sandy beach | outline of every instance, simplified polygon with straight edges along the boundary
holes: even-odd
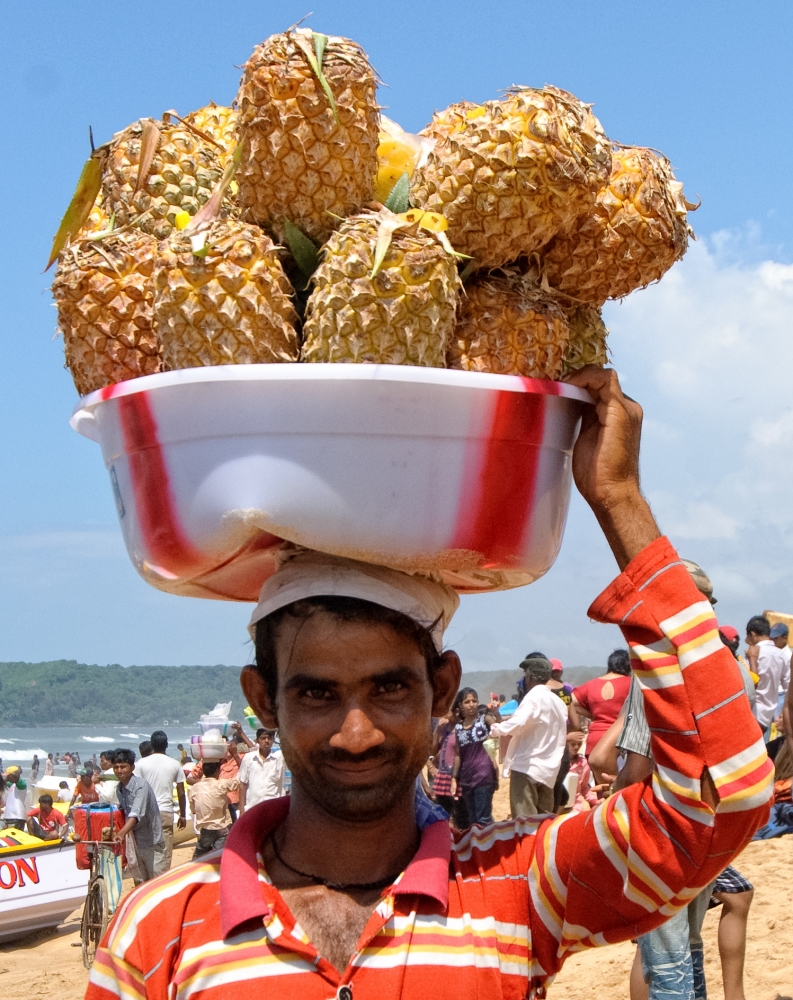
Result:
[[[745,981],[747,1000],[776,1000],[777,996],[793,996],[793,877],[793,836],[750,844],[735,864],[755,886],[755,895],[749,921],[749,938]],[[9,999],[83,1000],[88,975],[82,965],[79,935],[80,910],[76,910],[57,930],[34,933],[25,939],[0,947],[0,996]],[[629,1000],[628,979],[635,946],[626,943],[583,953],[570,959],[549,991],[550,1000],[587,1000],[594,996],[617,1000]],[[723,1000],[716,936],[720,909],[708,912],[703,929],[710,1000]],[[508,814],[508,787],[504,782],[493,805],[497,818]],[[174,866],[189,861],[193,848],[192,844],[174,850]]]

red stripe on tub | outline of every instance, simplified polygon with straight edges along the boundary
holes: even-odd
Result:
[[[546,395],[531,392],[531,379],[525,379],[527,392],[499,392],[496,401],[488,441],[477,441],[476,451],[466,458],[462,493],[452,547],[482,553],[485,558],[484,568],[507,568],[515,564],[523,552],[530,522],[544,431]]]
[[[172,495],[168,474],[157,432],[157,425],[145,391],[116,397],[125,450],[128,456],[130,476],[138,522],[147,553],[147,560],[160,569],[177,576],[192,575],[196,570],[208,568],[206,558],[190,544],[183,531]]]

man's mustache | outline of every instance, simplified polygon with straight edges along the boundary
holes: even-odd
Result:
[[[398,761],[404,756],[397,748],[380,745],[368,749],[358,754],[354,754],[341,748],[329,748],[325,750],[318,751],[315,756],[315,760],[325,763],[356,764],[372,761]]]

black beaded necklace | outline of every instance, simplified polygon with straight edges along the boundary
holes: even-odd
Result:
[[[335,883],[312,874],[301,871],[285,861],[278,850],[273,833],[269,833],[268,839],[272,846],[276,858],[281,865],[293,873],[317,885],[321,885],[334,891],[351,891],[362,892],[378,890],[379,891],[392,885],[398,875],[369,883]]]

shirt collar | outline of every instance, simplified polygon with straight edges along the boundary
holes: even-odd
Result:
[[[288,814],[290,801],[289,796],[261,803],[246,811],[232,827],[221,857],[220,904],[221,931],[225,939],[243,924],[254,919],[262,920],[270,915],[271,909],[262,892],[259,865],[260,846],[268,833],[282,824]],[[423,895],[433,899],[446,911],[448,904],[448,876],[451,853],[451,836],[448,821],[440,820],[426,827],[422,832],[419,849],[392,891],[393,895]]]

